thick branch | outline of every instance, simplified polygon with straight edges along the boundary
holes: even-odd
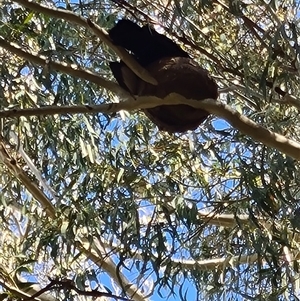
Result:
[[[210,99],[199,101],[185,99],[183,96],[173,93],[162,99],[151,96],[138,97],[135,101],[128,101],[124,102],[98,105],[74,106],[70,107],[57,107],[53,106],[36,109],[27,109],[21,110],[15,109],[0,112],[0,118],[10,117],[29,116],[52,115],[57,114],[92,113],[111,113],[123,110],[131,111],[138,109],[152,108],[163,104],[168,105],[187,104],[195,108],[201,108],[215,115],[224,119],[234,127],[244,134],[249,136],[256,140],[261,142],[267,146],[274,148],[297,160],[300,160],[300,144],[279,134],[273,132],[254,122],[250,119],[236,111],[229,106],[218,101]]]
[[[0,112],[0,118],[7,117],[30,116],[47,115],[69,113],[110,113],[122,110],[127,110],[129,111],[141,108],[150,108],[164,104],[188,104],[196,108],[201,108],[206,110],[215,115],[223,118],[231,124],[235,128],[239,130],[243,133],[261,142],[270,147],[273,147],[294,158],[300,161],[300,144],[281,135],[275,133],[257,124],[248,118],[242,115],[228,106],[219,102],[212,100],[201,101],[187,100],[183,97],[172,93],[163,100],[155,97],[148,96],[144,97],[140,97],[135,101],[128,101],[123,103],[94,106],[55,107],[46,107],[38,109],[17,110],[16,109]],[[115,83],[109,81],[90,71],[81,69],[74,65],[69,65],[64,63],[48,62],[46,58],[35,54],[31,54],[22,50],[17,46],[9,43],[0,38],[0,46],[24,58],[41,65],[47,65],[58,70],[90,81],[100,85],[105,88],[115,93],[120,97],[127,99],[133,99],[130,95]],[[27,1],[19,1],[21,2],[32,3]],[[79,18],[75,14],[71,16]],[[65,11],[60,12],[65,14]]]
[[[73,12],[52,7],[53,8],[39,4],[36,2],[25,0],[15,0],[15,2],[32,10],[38,12],[57,18],[59,18],[82,26],[93,31],[97,36],[113,50],[116,52],[116,53],[126,64],[135,74],[145,81],[155,85],[157,82],[150,74],[150,73],[141,66],[138,63],[126,50],[113,44],[108,35],[106,31],[90,21],[73,13]]]

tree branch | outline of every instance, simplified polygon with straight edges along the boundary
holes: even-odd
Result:
[[[90,105],[86,106],[60,107],[47,107],[36,109],[30,109],[20,110],[16,109],[0,112],[0,118],[7,117],[32,116],[60,114],[89,113],[109,113],[116,112],[120,110],[129,110],[152,108],[164,104],[187,104],[195,108],[201,108],[215,115],[224,119],[237,129],[256,140],[261,142],[270,147],[273,147],[295,159],[300,160],[300,144],[287,138],[284,136],[273,132],[261,126],[224,104],[211,100],[202,101],[188,100],[179,95],[172,93],[163,100],[155,97],[149,96],[138,97],[136,101],[129,101],[120,103],[106,104],[95,106]],[[16,45],[10,44],[0,37],[0,46],[24,58],[41,65],[49,65],[53,68],[71,75],[91,81],[115,93],[123,99],[132,100],[132,96],[118,85],[101,77],[97,74],[88,70],[84,70],[76,66],[63,63],[49,62],[46,57],[40,56],[37,53],[33,54],[26,52]],[[24,0],[18,0],[17,2],[30,8],[37,7],[41,13],[50,10],[52,14],[56,13],[60,16],[67,14],[69,21],[75,20],[80,24],[87,24],[85,20],[70,12],[59,10],[53,10],[35,3]]]
[[[31,109],[22,109],[24,110],[15,109],[4,111],[0,111],[0,118],[27,116],[35,116],[61,114],[88,113],[111,113],[123,110],[131,111],[141,109],[152,108],[161,105],[172,105],[185,104],[197,108],[203,109],[225,120],[235,128],[244,134],[249,136],[256,140],[261,142],[267,146],[274,148],[297,160],[300,160],[300,143],[287,138],[284,136],[271,131],[260,125],[223,103],[212,99],[208,99],[200,101],[194,100],[187,100],[182,96],[175,93],[172,93],[163,99],[152,96],[147,96],[137,97],[135,101],[129,101],[118,103],[95,105],[76,106],[68,107],[64,106],[60,107],[53,106]]]
[[[91,21],[75,14],[73,12],[66,10],[58,9],[54,7],[51,8],[47,6],[39,4],[36,2],[25,0],[15,0],[13,1],[32,10],[41,13],[57,18],[59,18],[82,26],[93,31],[97,36],[113,50],[116,52],[116,53],[136,75],[145,81],[155,85],[157,84],[157,81],[152,77],[148,71],[138,64],[138,63],[126,50],[121,47],[114,45],[108,35],[106,31]]]
[[[75,285],[72,280],[66,279],[60,280],[52,279],[48,285],[30,297],[28,298],[23,299],[23,301],[27,301],[32,300],[46,292],[53,290],[58,290],[62,289],[67,290],[72,290],[76,291],[78,295],[86,296],[90,296],[95,298],[104,297],[111,298],[117,300],[126,301],[130,301],[131,299],[120,297],[111,293],[103,292],[101,292],[97,290],[87,291],[78,289]]]
[[[219,268],[223,267],[219,265],[223,265],[228,266],[228,263],[234,262],[235,265],[239,265],[247,263],[252,263],[257,262],[258,256],[257,254],[250,254],[252,255],[247,255],[229,256],[222,258],[221,257],[217,258],[208,259],[200,260],[193,260],[173,258],[170,261],[168,258],[168,262],[173,266],[180,265],[184,269],[193,269],[197,267],[204,270],[213,270],[219,267]],[[108,243],[109,242],[102,242],[108,250],[114,249],[118,251],[120,250],[120,245]],[[142,260],[144,259],[142,255],[139,251],[136,251],[134,255],[135,259]],[[154,255],[151,256],[152,260],[154,261],[158,258]],[[105,251],[108,253],[110,251]]]
[[[10,171],[26,188],[32,195],[44,208],[47,212],[48,215],[52,218],[54,218],[55,214],[55,210],[51,203],[45,195],[35,183],[28,176],[19,165],[15,159],[11,157],[5,147],[5,143],[3,139],[1,137],[0,139],[0,159],[7,167]]]
[[[90,260],[94,262],[99,268],[101,268],[107,272],[121,288],[126,288],[126,293],[130,296],[132,300],[137,301],[146,301],[148,300],[140,291],[135,285],[132,285],[126,277],[118,271],[116,265],[111,258],[104,255],[107,253],[101,253],[105,251],[104,247],[99,249],[99,244],[96,245],[96,240],[91,247],[91,242],[87,240],[83,240],[83,241],[75,243],[74,244],[77,248],[81,252]],[[11,156],[4,146],[6,144],[4,140],[0,140],[0,160],[7,166],[10,171],[26,188],[32,195],[41,205],[46,211],[48,216],[53,219],[56,214],[56,210],[52,205],[50,201],[44,194],[38,186],[38,185],[34,183],[17,163],[15,159],[11,157]]]
[[[70,75],[76,77],[84,79],[94,83],[114,93],[123,99],[132,99],[131,95],[117,84],[111,81],[105,79],[100,76],[96,73],[86,69],[82,69],[82,68],[74,64],[67,64],[63,62],[54,62],[50,60],[46,57],[42,56],[35,52],[30,53],[21,49],[18,45],[6,41],[0,36],[0,47],[1,47],[29,61],[42,66],[47,66],[48,68],[56,70]]]

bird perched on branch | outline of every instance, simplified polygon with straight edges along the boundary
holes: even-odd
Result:
[[[217,85],[205,69],[201,68],[182,48],[165,36],[157,32],[151,27],[147,25],[141,27],[129,20],[121,19],[109,32],[109,36],[115,44],[124,48],[131,52],[139,64],[149,71],[152,76],[157,80],[158,85],[153,85],[142,80],[123,62],[111,62],[110,67],[119,85],[134,95],[143,96],[153,95],[162,99],[171,93],[177,93],[188,99],[202,100],[208,98],[217,99],[218,95]],[[143,110],[150,120],[156,124],[160,130],[164,130],[170,132],[183,132],[197,128],[209,115],[207,111],[180,104],[181,105],[164,105],[153,108]]]

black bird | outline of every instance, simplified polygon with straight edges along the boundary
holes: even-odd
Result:
[[[147,25],[141,27],[129,20],[122,19],[109,32],[109,36],[115,44],[124,48],[131,52],[136,60],[157,80],[158,85],[153,85],[144,81],[137,76],[128,68],[124,62],[111,62],[110,67],[119,85],[134,95],[144,96],[151,95],[163,98],[173,92],[181,95],[188,99],[202,100],[208,98],[218,99],[218,86],[205,69],[201,68],[182,48],[165,36],[157,32],[151,27]],[[162,130],[170,132],[183,132],[197,128],[209,115],[207,111],[200,109],[196,109],[187,105],[164,105],[153,108],[144,110],[147,116]]]

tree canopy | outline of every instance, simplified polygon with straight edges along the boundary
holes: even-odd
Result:
[[[299,197],[300,190],[299,67],[299,3],[295,1],[225,1],[163,0],[59,1],[1,0],[0,5],[0,120],[0,211],[2,222],[0,226],[0,300],[135,300],[299,300],[300,220]],[[149,83],[154,79],[140,66],[126,50],[113,44],[107,33],[121,18],[129,19],[140,25],[149,24],[175,42],[212,75],[219,88],[218,102],[210,99],[202,101],[188,100],[176,95],[176,104],[184,103],[209,111],[210,117],[194,131],[170,134],[159,130],[140,110],[174,102],[174,98],[134,97],[117,84],[109,67],[109,62],[121,59]]]

